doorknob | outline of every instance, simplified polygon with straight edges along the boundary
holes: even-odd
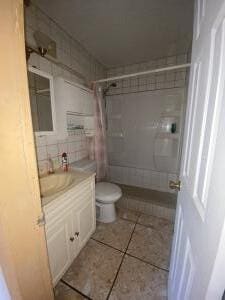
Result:
[[[74,237],[70,237],[70,241],[73,242],[74,241]]]
[[[79,232],[75,232],[75,234],[78,238],[79,235]]]
[[[170,189],[177,190],[175,191],[180,191],[181,186],[181,182],[179,179],[177,182],[171,181],[169,181],[169,185]]]

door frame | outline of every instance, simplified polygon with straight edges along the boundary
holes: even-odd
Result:
[[[44,299],[48,300],[53,299],[53,292],[49,267],[44,227],[37,226],[37,219],[42,213],[35,149],[34,136],[33,132],[29,97],[25,49],[24,26],[24,9],[22,0],[8,0],[0,2],[0,19],[1,41],[2,49],[0,57],[0,83],[1,105],[0,116],[1,158],[0,176],[1,180],[0,199],[0,264],[10,295],[12,299]]]

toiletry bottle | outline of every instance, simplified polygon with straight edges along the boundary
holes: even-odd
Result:
[[[65,151],[62,155],[62,167],[64,172],[67,172],[68,170],[68,159],[67,154]]]

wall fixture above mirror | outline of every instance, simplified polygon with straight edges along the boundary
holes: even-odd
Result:
[[[55,113],[55,105],[53,83],[53,78],[51,75],[32,67],[28,67],[28,77],[29,87],[30,99],[32,118],[33,128],[34,132],[38,135],[45,135],[56,134]]]

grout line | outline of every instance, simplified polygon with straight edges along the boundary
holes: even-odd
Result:
[[[154,263],[152,263],[141,258],[135,256],[129,253],[127,253],[125,254],[140,261],[147,264],[152,266],[163,271],[168,272],[170,271],[168,270],[163,268],[153,264]]]
[[[184,88],[185,84],[185,83],[181,86],[175,87],[177,86],[170,87],[158,88],[152,89],[148,89],[141,91],[135,91],[123,92],[117,93],[106,95],[107,96],[113,96],[126,94],[130,94],[141,93],[150,91],[151,92],[162,90],[169,90],[173,89]]]
[[[153,264],[150,262],[144,260],[128,253],[127,252],[128,248],[126,251],[126,254],[141,261],[153,266],[159,269],[164,271],[169,272],[169,270],[165,269]],[[137,219],[135,225],[135,229],[137,224],[138,225],[139,225],[149,228],[150,226],[140,224],[139,221],[140,218],[143,213],[139,213],[139,215]],[[157,231],[157,230],[153,228],[153,229]]]
[[[67,286],[73,290],[78,293],[86,299],[91,300],[93,299],[84,294],[80,291],[78,290],[74,287],[62,279],[60,281]]]
[[[89,239],[91,239],[99,243],[109,247],[113,249],[122,253],[125,253],[123,250],[116,248],[110,245],[96,239],[92,237]]]
[[[134,227],[131,234],[130,238],[126,247],[125,251],[123,251],[96,239],[92,237],[90,239],[94,240],[94,241],[113,249],[123,254],[120,264],[117,271],[111,287],[107,296],[106,300],[108,300],[110,296],[114,286],[117,279],[124,260],[126,255],[127,255],[142,262],[147,264],[160,270],[168,273],[169,272],[168,270],[155,265],[149,262],[135,256],[131,254],[127,253],[129,246],[133,236],[134,232],[136,228],[136,225],[141,225],[143,224],[138,223],[139,220],[142,214],[140,211],[138,216],[135,222],[131,220],[120,218],[123,220],[125,220],[134,223]],[[60,281],[64,284],[66,285],[73,290],[78,293],[86,299],[91,300],[92,300],[90,297],[84,294],[68,283],[62,279]],[[144,225],[142,226],[149,227]]]
[[[110,296],[116,280],[118,276],[120,270],[123,262],[124,260],[124,256],[125,258],[126,253],[123,253],[123,255],[119,266],[114,279],[112,285],[106,298],[106,300],[108,300]]]
[[[101,241],[97,240],[92,237],[89,239],[91,239],[97,242],[115,250],[121,252],[119,253],[123,253],[123,255],[119,266],[117,272],[110,290],[108,295],[106,299],[106,300],[108,299],[110,295],[115,282],[118,275],[120,269],[122,265],[126,252],[129,246],[131,240],[137,223],[136,223],[139,218],[141,216],[139,215],[136,221],[136,222],[132,221],[130,222],[134,223],[134,227],[129,240],[128,243],[127,248],[126,246],[125,252],[112,246],[105,243]],[[92,300],[91,298],[84,294],[82,292],[78,290],[74,287],[62,279],[60,281],[78,293],[87,299]],[[131,221],[129,220],[128,220],[126,221]]]
[[[132,238],[135,230],[136,228],[137,222],[135,222],[135,225],[131,234],[129,241],[125,250],[125,254],[126,254],[130,244]]]
[[[106,300],[108,300],[111,294],[113,288],[115,284],[116,280],[118,276],[123,263],[125,257],[130,243],[136,227],[137,221],[140,216],[139,216],[134,224],[135,224],[129,240],[126,248],[124,253],[123,254],[120,265],[119,266],[116,274],[111,287],[110,289],[107,297]]]
[[[109,247],[117,251],[124,253],[126,252],[126,249],[124,250],[119,249],[113,246],[101,241],[96,239],[93,237],[89,238],[99,243]],[[138,216],[136,221],[131,220],[120,217],[117,217],[120,219],[124,221],[126,221],[134,224],[135,225],[139,223],[137,223],[141,215],[139,212],[139,216]],[[133,233],[133,229],[131,233],[132,235]],[[129,245],[130,241],[130,239],[128,242]]]

